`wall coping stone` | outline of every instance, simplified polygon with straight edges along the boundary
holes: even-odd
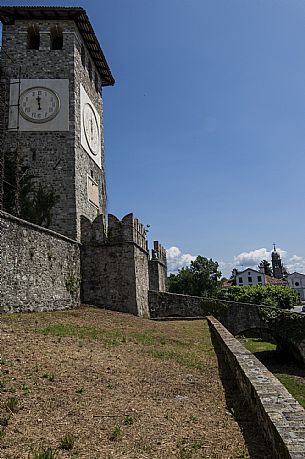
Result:
[[[259,423],[267,440],[272,446],[276,458],[281,459],[300,459],[305,457],[305,411],[280,382],[260,361],[237,340],[233,336],[221,323],[212,316],[207,317],[212,332],[216,337],[222,348],[226,357],[227,362],[236,378],[237,383],[250,404],[254,409],[260,421]]]
[[[75,240],[56,232],[47,228],[40,226],[19,218],[15,216],[4,211],[0,210],[0,219],[1,217],[5,219],[10,220],[24,226],[28,226],[28,227],[37,231],[45,233],[54,236],[58,238],[72,243],[77,245],[81,245],[80,243]],[[1,232],[1,227],[0,230]]]

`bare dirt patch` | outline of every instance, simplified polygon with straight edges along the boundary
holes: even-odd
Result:
[[[219,377],[217,360],[211,341],[207,323],[203,321],[154,322],[119,313],[90,308],[81,308],[77,310],[51,313],[5,315],[0,316],[1,344],[1,370],[0,457],[4,459],[34,458],[35,449],[51,447],[57,458],[107,459],[112,458],[176,458],[181,459],[198,458],[233,459],[250,457],[267,458],[262,438],[255,434],[255,422],[248,417],[252,437],[250,450],[232,413],[227,409],[224,391]],[[69,435],[71,449],[60,449]]]

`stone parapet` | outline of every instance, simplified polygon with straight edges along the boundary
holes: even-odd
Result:
[[[274,459],[300,459],[305,457],[305,411],[289,393],[276,377],[271,374],[261,362],[238,341],[233,336],[224,326],[213,317],[209,315],[208,319],[212,335],[219,346],[226,363],[229,367],[241,392],[257,417],[258,423],[268,443],[273,448]]]

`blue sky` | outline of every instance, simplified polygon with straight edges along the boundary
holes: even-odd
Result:
[[[145,224],[150,224],[149,240],[158,239],[169,250],[170,266],[174,269],[199,254],[219,261],[224,274],[229,274],[233,266],[255,266],[262,255],[269,257],[273,241],[277,243],[290,270],[305,270],[305,190],[305,2],[301,0],[124,0],[62,1],[58,4],[65,6],[79,5],[86,8],[116,81],[116,86],[104,89],[104,115],[107,181],[109,201],[108,211],[122,217],[131,211]],[[33,1],[29,2],[6,1],[6,5],[51,5],[55,2]]]

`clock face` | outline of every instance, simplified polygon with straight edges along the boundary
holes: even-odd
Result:
[[[90,149],[93,155],[97,155],[99,148],[99,128],[96,116],[94,111],[92,107],[89,103],[86,103],[83,108],[83,120],[84,130],[87,142]]]
[[[58,113],[60,109],[60,100],[57,94],[52,90],[48,88],[44,87],[33,87],[24,91],[20,96],[20,113],[22,117],[31,122],[36,123],[44,123],[49,121],[55,117]]]

